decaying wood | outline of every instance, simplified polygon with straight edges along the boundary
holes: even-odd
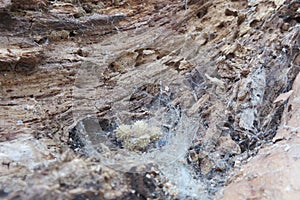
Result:
[[[228,1],[224,0],[202,1],[160,1],[156,0],[142,1],[127,0],[119,1],[86,0],[82,1],[0,0],[0,188],[0,196],[9,199],[21,198],[44,199],[73,199],[78,198],[101,199],[168,199],[257,198],[278,196],[281,200],[288,194],[290,198],[299,196],[297,172],[298,131],[299,125],[297,120],[299,75],[299,1],[292,0],[280,1]],[[134,148],[123,148],[129,144],[135,144]],[[125,133],[120,133],[120,125]]]

